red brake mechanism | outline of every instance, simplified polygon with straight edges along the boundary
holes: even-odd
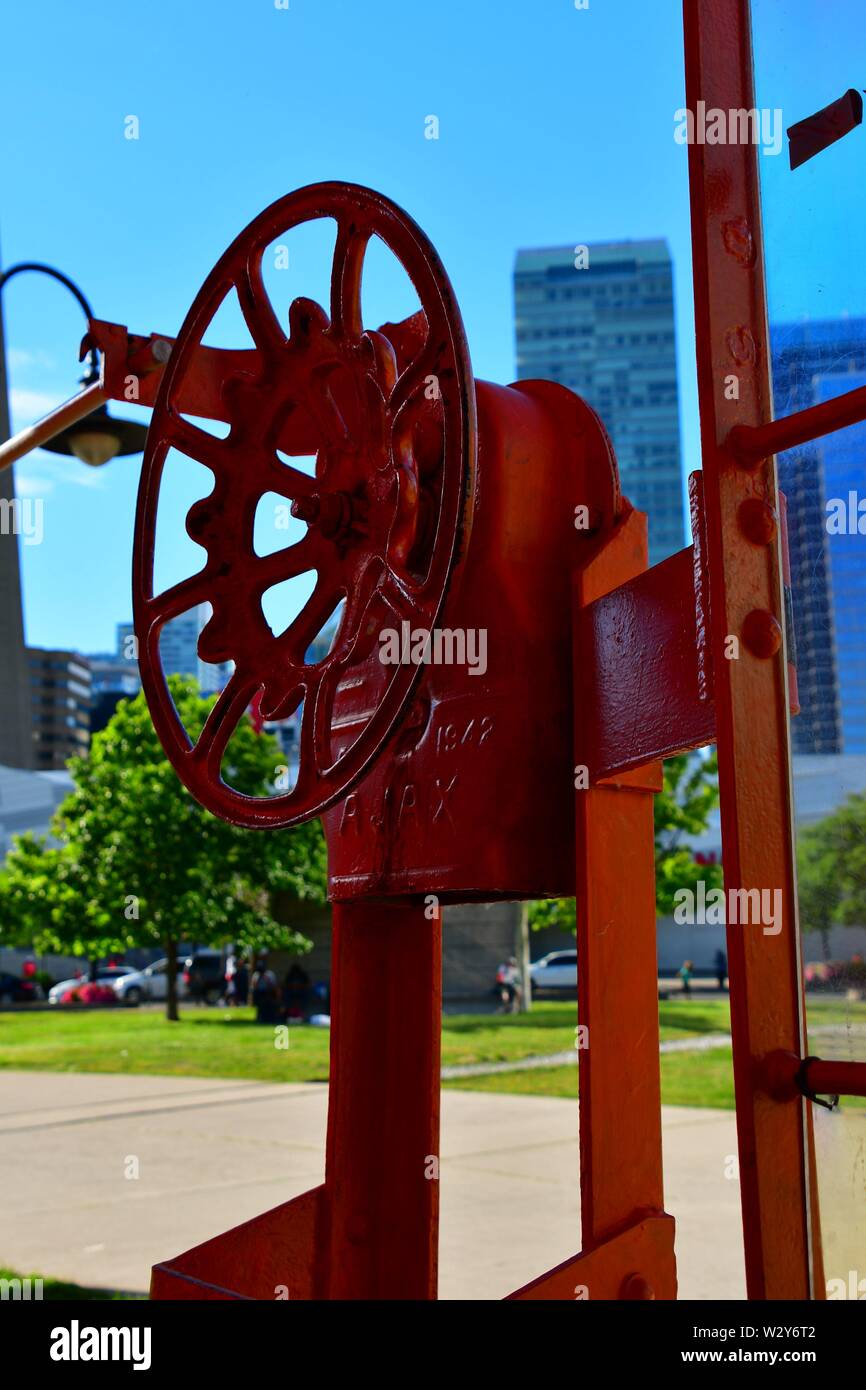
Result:
[[[408,619],[414,629],[435,627],[459,547],[468,530],[475,464],[475,393],[462,322],[447,276],[431,243],[409,217],[383,196],[358,186],[330,183],[306,187],[274,203],[243,231],[215,266],[192,305],[175,344],[154,405],[139,491],[133,571],[134,613],[143,685],[160,740],[184,784],[205,807],[228,821],[245,826],[288,826],[317,815],[347,792],[371,765],[408,705],[419,671],[411,663],[376,669],[376,701],[366,725],[348,747],[335,754],[331,715],[337,690],[375,668],[379,633]],[[300,710],[298,777],[291,791],[271,797],[248,797],[231,788],[221,777],[225,749],[237,724],[258,693],[261,716],[278,720]],[[235,667],[195,743],[191,743],[171,701],[160,659],[160,633],[167,622],[205,601],[213,611],[198,640],[201,659]],[[208,555],[202,570],[163,592],[154,594],[154,548],[161,479],[171,448],[205,466],[214,474],[213,491],[189,509],[185,529]],[[293,227],[321,218],[335,219],[336,236],[328,312],[311,299],[294,299],[285,324],[280,323],[265,288],[261,261],[267,248]],[[256,350],[227,354],[219,395],[229,434],[220,440],[184,416],[184,400],[192,398],[203,336],[222,302],[234,289]],[[390,248],[414,284],[422,311],[402,324],[366,331],[361,319],[361,279],[366,248],[375,235]],[[266,557],[254,553],[253,530],[258,502],[268,492],[290,500],[292,514],[308,524],[302,540]],[[262,595],[274,585],[308,571],[316,572],[312,595],[285,631],[275,637],[262,612]],[[309,646],[341,600],[344,606],[334,642],[324,660],[307,662]],[[317,455],[312,476],[280,456]]]

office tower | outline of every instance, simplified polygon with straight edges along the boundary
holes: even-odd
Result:
[[[192,675],[198,680],[202,694],[209,695],[223,690],[232,672],[232,663],[209,664],[201,660],[197,651],[199,635],[210,617],[212,610],[209,603],[203,603],[174,619],[163,627],[160,637],[160,657],[165,674]],[[134,647],[130,642],[135,630],[130,622],[117,625],[118,657],[135,662]]]
[[[866,516],[859,512],[859,501],[866,501],[866,425],[860,424],[832,434],[820,440],[828,512],[824,527],[835,638],[837,687],[842,749],[845,754],[866,754]],[[816,404],[866,386],[866,370],[854,371],[843,370],[815,377]]]
[[[866,753],[866,646],[866,619],[866,535],[828,532],[827,503],[847,498],[851,491],[866,497],[866,427],[862,423],[778,456],[779,483],[787,498],[793,605],[801,715],[792,722],[792,744],[796,754]],[[866,380],[866,319],[842,319],[777,325],[771,329],[775,414],[783,417],[862,386]]]
[[[71,756],[87,754],[90,738],[91,675],[88,659],[72,651],[29,648],[26,653],[29,666],[33,717],[32,736],[33,752],[32,765],[39,770],[62,770]]]
[[[655,564],[685,545],[671,257],[665,240],[647,240],[572,247],[518,251],[514,276],[517,366],[518,379],[552,379],[574,390],[596,409],[612,437],[626,496],[649,517],[650,564]]]

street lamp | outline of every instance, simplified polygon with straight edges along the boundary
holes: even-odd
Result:
[[[104,403],[82,418],[74,421],[41,446],[52,453],[73,455],[90,466],[101,466],[117,456],[140,453],[144,448],[148,427],[136,421],[118,419],[110,415]],[[24,262],[14,265],[0,275],[0,292],[13,276],[25,271],[31,271],[46,274],[61,283],[74,295],[89,323],[93,317],[91,306],[83,293],[73,281],[59,271],[45,264]],[[80,380],[83,387],[92,387],[100,381],[99,352],[93,347],[88,354],[88,362],[85,374]]]

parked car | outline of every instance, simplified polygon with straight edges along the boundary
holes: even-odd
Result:
[[[113,988],[117,999],[130,1004],[136,1004],[149,1000],[165,1000],[167,993],[167,961],[161,958],[141,971],[135,971],[114,981]],[[183,972],[179,970],[177,980],[177,997],[182,998],[186,994]]]
[[[10,973],[0,972],[0,1004],[23,1003],[36,1002],[42,998],[42,991],[36,979],[23,979]]]
[[[200,950],[187,957],[183,965],[182,976],[183,986],[186,994],[190,999],[203,1000],[208,1004],[216,1004],[226,991],[225,967],[222,954],[215,950]]]
[[[57,983],[48,991],[48,1001],[52,1004],[59,1004],[67,992],[88,983],[87,976],[83,972],[80,977],[74,977]],[[129,966],[118,965],[112,966],[98,967],[96,973],[96,982],[113,984],[120,977],[133,973],[133,967]]]
[[[64,1005],[98,1005],[116,1004],[117,1000],[112,985],[106,982],[85,981],[77,981],[62,994],[58,1002]]]
[[[577,989],[577,952],[573,950],[552,952],[530,965],[530,976],[533,991],[567,991],[572,994]]]

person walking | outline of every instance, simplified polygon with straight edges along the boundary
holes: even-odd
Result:
[[[522,994],[520,976],[517,959],[512,955],[507,961],[499,966],[496,976],[496,984],[500,999],[499,1012],[518,1013]]]
[[[256,1009],[256,1022],[261,1023],[280,1023],[279,990],[276,975],[268,966],[266,957],[262,957],[258,962],[252,978],[252,1002]]]

